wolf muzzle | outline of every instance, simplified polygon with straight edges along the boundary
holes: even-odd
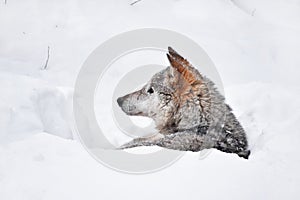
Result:
[[[118,105],[119,105],[121,108],[124,101],[124,97],[119,97],[117,100]]]

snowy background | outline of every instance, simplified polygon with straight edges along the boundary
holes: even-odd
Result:
[[[0,195],[0,200],[75,199],[219,199],[300,199],[300,171],[300,99],[300,0],[295,0],[150,0],[143,0],[131,6],[132,1],[122,0],[103,1],[59,0],[44,1],[34,0],[1,0],[0,5]],[[85,59],[99,44],[113,36],[122,32],[145,27],[153,27],[174,30],[195,40],[208,54],[215,64],[223,80],[227,102],[231,105],[247,132],[253,153],[248,161],[235,156],[214,150],[205,160],[199,160],[197,153],[189,153],[169,168],[152,174],[140,175],[123,174],[109,169],[96,162],[73,137],[72,110],[72,93],[77,74]],[[50,49],[49,63],[46,70],[42,70],[46,62],[48,45]]]

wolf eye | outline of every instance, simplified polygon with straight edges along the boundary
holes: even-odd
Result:
[[[150,87],[147,91],[147,93],[152,94],[154,91],[152,87]]]

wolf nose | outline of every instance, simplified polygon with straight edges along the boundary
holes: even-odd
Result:
[[[117,100],[118,105],[121,106],[124,100],[122,97],[119,97]]]

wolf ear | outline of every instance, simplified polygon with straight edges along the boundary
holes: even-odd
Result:
[[[192,85],[193,84],[201,79],[202,79],[202,77],[198,71],[194,68],[192,66],[189,62],[180,55],[173,49],[170,47],[168,47],[168,51],[167,56],[172,68],[179,72],[188,83]]]

